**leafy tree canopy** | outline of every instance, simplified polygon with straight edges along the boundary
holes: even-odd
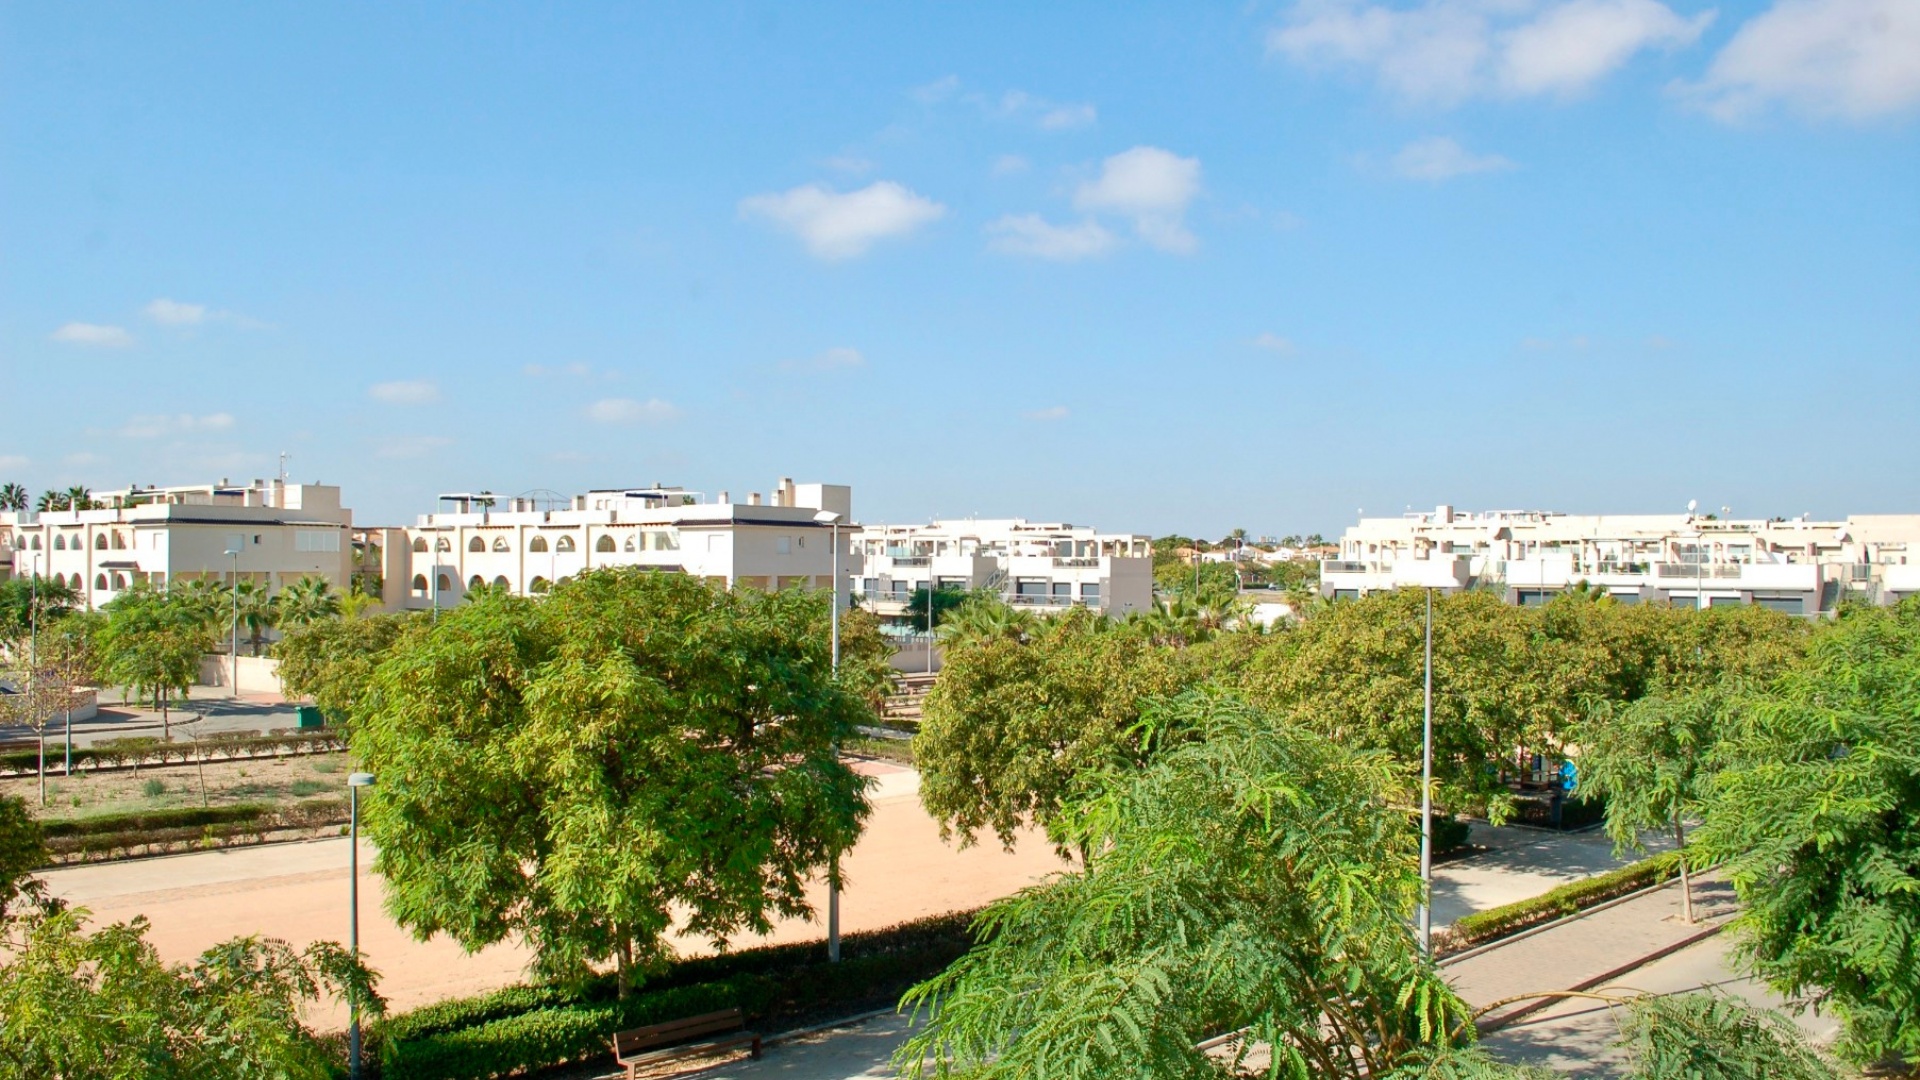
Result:
[[[426,632],[431,622],[428,613],[415,612],[372,615],[356,619],[321,619],[296,625],[272,649],[279,662],[278,674],[288,695],[311,698],[334,722],[348,723],[374,672],[405,636]]]
[[[830,673],[827,595],[804,590],[727,592],[679,575],[625,568],[590,572],[561,582],[544,600],[490,593],[449,611],[426,631],[403,633],[352,710],[352,744],[379,782],[363,812],[394,918],[421,936],[443,931],[473,950],[514,934],[527,942],[543,975],[575,976],[611,958],[626,978],[665,955],[664,935],[676,926],[717,939],[769,929],[773,918],[808,914],[804,880],[852,845],[868,812],[864,780],[838,759],[836,745],[874,715],[870,703],[884,681],[886,647],[869,623],[844,626],[841,678]]]

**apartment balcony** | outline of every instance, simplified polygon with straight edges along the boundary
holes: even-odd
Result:
[[[1073,597],[1065,596],[1017,594],[1004,595],[1005,601],[1014,607],[1047,610],[1063,610],[1072,606],[1076,602]],[[1098,606],[1097,603],[1089,606]]]
[[[1052,562],[1053,568],[1095,569],[1099,568],[1103,559],[1099,557],[1053,557]]]
[[[1463,589],[1470,579],[1470,557],[1462,555],[1423,559],[1409,556],[1383,561],[1327,560],[1321,563],[1322,589],[1330,592],[1357,591],[1363,592],[1407,588]]]
[[[922,568],[929,567],[932,562],[932,556],[893,556],[887,558],[892,566],[906,568]]]

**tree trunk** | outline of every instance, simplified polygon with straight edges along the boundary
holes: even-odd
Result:
[[[38,753],[38,772],[40,804],[44,807],[47,802],[45,751],[45,736],[44,727],[37,729]]]
[[[170,719],[168,691],[163,688],[160,694],[160,703],[163,719],[163,741],[170,741]]]
[[[1695,918],[1688,863],[1685,847],[1686,840],[1684,826],[1678,811],[1675,812],[1674,827],[1679,863],[1679,870],[1682,888],[1683,912],[1684,922],[1690,925],[1695,922]]]
[[[617,997],[622,1000],[628,998],[631,988],[632,948],[631,938],[624,928],[616,924],[616,935],[618,939],[617,970]]]

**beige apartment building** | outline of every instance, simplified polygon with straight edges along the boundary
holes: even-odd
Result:
[[[719,584],[775,590],[795,586],[830,588],[833,583],[833,540],[839,538],[842,584],[837,594],[845,597],[852,496],[849,486],[817,483],[797,484],[783,477],[764,500],[758,492],[737,503],[725,491],[710,500],[702,493],[666,486],[597,489],[562,500],[469,493],[441,495],[442,510],[422,515],[412,527],[365,531],[365,541],[380,548],[385,602],[389,608],[429,609],[459,604],[469,592],[499,587],[515,594],[540,595],[559,581],[591,569],[633,565],[686,574]],[[838,515],[838,531],[823,515]]]
[[[196,578],[253,582],[277,593],[283,586],[306,576],[318,576],[343,592],[350,581],[352,514],[342,506],[339,486],[289,483],[277,479],[174,487],[141,487],[93,494],[101,509],[36,512],[0,512],[0,576],[37,574],[62,580],[79,594],[86,606],[97,608],[133,586],[144,583],[159,587]]]
[[[1584,582],[1626,603],[1657,602],[1688,606],[1756,604],[1803,616],[1824,615],[1848,597],[1886,604],[1920,592],[1920,515],[1857,515],[1838,521],[1795,519],[1725,519],[1704,514],[1634,515],[1574,515],[1545,511],[1462,512],[1444,504],[1433,511],[1361,520],[1342,535],[1339,556],[1322,562],[1321,589],[1329,597],[1355,597],[1375,590],[1414,587],[1455,591],[1471,587],[1499,588],[1510,602],[1529,606]]]
[[[1152,540],[1145,535],[1102,533],[1090,527],[1059,523],[1039,523],[1016,519],[945,519],[922,525],[866,525],[855,539],[857,590],[868,606],[881,615],[905,615],[913,591],[925,587],[993,591],[1011,605],[1043,613],[1063,610],[1076,604],[1113,615],[1149,610],[1153,605]]]

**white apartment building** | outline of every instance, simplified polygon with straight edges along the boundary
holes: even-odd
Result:
[[[1061,523],[1033,523],[1020,519],[960,519],[920,525],[863,525],[855,538],[856,590],[877,614],[903,615],[916,588],[986,589],[999,593],[1008,603],[1042,612],[1063,610],[1077,603],[1113,615],[1151,608],[1153,583],[1151,540],[1142,534],[1102,534],[1091,528]]]
[[[337,591],[346,589],[350,574],[352,515],[342,504],[339,486],[289,483],[275,479],[238,486],[228,483],[173,487],[142,487],[93,494],[101,509],[36,512],[0,512],[0,571],[8,575],[57,577],[75,590],[88,607],[99,607],[136,584],[159,586],[197,578],[253,582],[274,591],[307,575],[326,579]]]
[[[1452,592],[1475,585],[1501,588],[1510,602],[1531,606],[1584,581],[1624,602],[1661,602],[1684,605],[1756,604],[1807,617],[1830,611],[1848,595],[1886,604],[1920,591],[1920,514],[1852,516],[1841,522],[1798,519],[1719,519],[1693,515],[1573,515],[1543,511],[1460,512],[1443,504],[1434,511],[1362,520],[1343,534],[1338,558],[1322,561],[1321,590],[1328,597],[1353,597],[1381,589],[1430,587]]]
[[[596,489],[556,504],[530,498],[497,498],[487,493],[441,495],[448,510],[422,515],[412,528],[379,530],[367,538],[383,548],[384,599],[390,608],[452,607],[475,589],[499,587],[523,596],[543,594],[556,582],[588,570],[614,566],[640,566],[689,575],[723,585],[777,590],[793,586],[831,588],[834,525],[817,520],[822,511],[838,514],[842,582],[849,572],[851,488],[840,484],[798,484],[783,478],[764,503],[757,492],[737,504],[724,491],[710,502],[697,492],[662,486]]]

